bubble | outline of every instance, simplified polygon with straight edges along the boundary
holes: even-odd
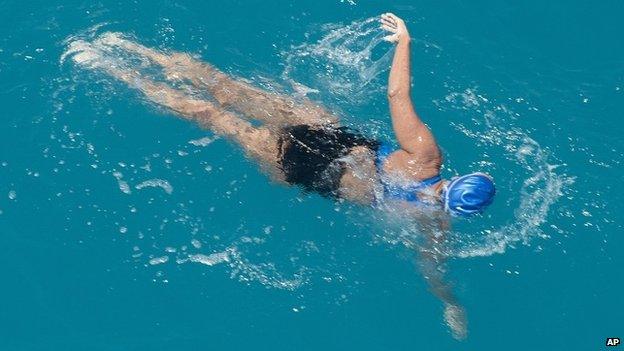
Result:
[[[202,246],[201,242],[199,240],[195,239],[191,240],[191,242],[192,246],[196,248],[196,249],[200,249]]]
[[[168,262],[169,258],[168,256],[163,256],[161,257],[153,258],[149,260],[149,264],[152,265],[159,265]]]

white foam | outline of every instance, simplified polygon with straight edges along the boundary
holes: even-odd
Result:
[[[202,246],[202,245],[200,241],[196,239],[192,239],[191,242],[192,246],[196,248],[196,249],[200,249]]]
[[[214,253],[209,255],[199,254],[190,255],[188,259],[192,262],[203,264],[208,266],[212,266],[221,263],[229,261],[229,257],[228,253],[224,251],[225,252],[220,252]]]
[[[117,171],[113,173],[113,175],[117,180],[120,191],[126,194],[131,194],[130,186],[129,186],[127,182],[123,180],[123,174]]]
[[[147,187],[155,187],[163,189],[167,194],[172,194],[173,190],[173,188],[168,181],[161,179],[151,179],[142,182],[136,185],[134,189],[140,190]]]
[[[301,267],[300,271],[294,274],[292,278],[285,278],[282,273],[278,271],[273,263],[252,263],[244,257],[236,247],[233,247],[228,250],[230,260],[229,265],[233,272],[232,275],[238,278],[239,281],[244,282],[255,281],[260,283],[264,286],[287,290],[294,290],[303,285],[306,281],[303,274],[306,267]]]
[[[219,136],[216,136],[212,137],[204,137],[199,139],[191,140],[187,143],[194,145],[195,146],[204,147],[212,143],[219,138],[217,137]]]
[[[150,259],[149,262],[150,265],[159,265],[168,262],[169,258],[168,256],[161,256],[163,257],[158,257]]]

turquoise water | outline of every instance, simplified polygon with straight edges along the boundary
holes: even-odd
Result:
[[[0,242],[3,246],[0,321],[1,350],[162,350],[267,349],[451,350],[603,349],[606,337],[622,336],[622,224],[621,217],[624,93],[624,49],[619,22],[624,12],[624,5],[617,2],[526,1],[519,5],[496,2],[371,2],[338,0],[319,3],[234,1],[207,4],[199,1],[0,2],[0,101],[3,107],[0,158]],[[419,111],[436,135],[446,157],[445,176],[480,169],[494,175],[500,192],[494,206],[483,218],[454,222],[446,253],[448,278],[468,315],[468,338],[460,342],[452,338],[442,316],[443,305],[430,293],[413,257],[419,227],[408,223],[392,223],[370,210],[330,201],[271,183],[236,147],[146,101],[141,95],[104,74],[75,64],[71,45],[86,43],[96,46],[103,33],[117,32],[149,47],[190,52],[224,70],[270,90],[307,95],[339,112],[348,124],[382,138],[392,136],[384,91],[391,46],[382,42],[370,18],[389,10],[406,19],[413,37],[413,98]],[[109,60],[123,59],[129,69],[144,69],[133,57],[110,54]]]

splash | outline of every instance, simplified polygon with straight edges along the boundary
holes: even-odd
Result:
[[[284,59],[285,68],[282,74],[282,78],[298,88],[296,89],[305,93],[320,93],[324,98],[345,100],[353,104],[361,104],[367,101],[367,97],[383,88],[376,78],[389,68],[391,61],[392,45],[382,45],[384,35],[378,24],[378,18],[374,17],[354,22],[348,25],[336,24],[328,24],[321,27],[321,38],[313,43],[305,43],[294,46],[281,54]],[[303,85],[295,82],[305,82],[309,87]],[[307,36],[318,35],[314,33]]]
[[[475,87],[458,92],[450,92],[445,97],[433,102],[442,111],[453,111],[455,115],[468,118],[468,122],[451,122],[452,127],[471,140],[478,150],[482,150],[485,159],[474,162],[467,167],[474,171],[485,171],[492,174],[501,173],[499,187],[496,203],[506,202],[511,210],[506,209],[493,217],[484,216],[471,221],[464,219],[453,222],[452,232],[445,234],[445,246],[432,248],[426,244],[428,236],[442,236],[437,225],[428,225],[436,222],[436,215],[425,211],[388,206],[384,214],[374,214],[366,224],[376,228],[373,234],[374,241],[415,250],[437,250],[450,257],[466,258],[501,254],[518,244],[529,245],[535,237],[545,239],[550,236],[542,229],[558,200],[568,192],[574,182],[574,177],[563,173],[564,165],[554,164],[552,155],[535,140],[522,128],[514,126],[513,122],[519,115],[507,106],[496,102],[479,93]],[[417,216],[423,220],[406,220]],[[452,168],[446,168],[452,173],[458,173]]]
[[[523,177],[517,188],[518,197],[513,199],[513,215],[504,224],[493,226],[489,222],[455,230],[450,239],[449,256],[460,257],[486,256],[502,252],[517,243],[529,243],[533,238],[547,236],[541,229],[554,205],[574,179],[558,172],[560,168],[551,164],[549,153],[526,132],[508,123],[516,117],[506,106],[492,102],[472,89],[459,92],[452,92],[437,102],[440,109],[459,110],[472,116],[474,124],[453,123],[458,131],[484,148],[504,154],[505,159],[522,170]],[[350,104],[362,104],[370,94],[377,94],[385,87],[377,77],[390,65],[391,47],[380,46],[383,34],[378,28],[376,19],[370,18],[346,26],[331,24],[322,27],[320,39],[314,43],[296,46],[284,53],[285,67],[282,79],[302,81],[307,84],[292,84],[301,95],[321,93],[324,101],[345,101]],[[156,174],[141,179],[152,179],[151,183],[139,183],[134,189],[156,186],[167,192],[180,205],[170,212],[176,217],[158,216],[161,224],[142,230],[148,232],[187,234],[187,243],[192,242],[191,249],[185,243],[178,246],[176,260],[168,259],[173,253],[156,250],[146,262],[149,266],[166,267],[172,264],[201,264],[206,267],[226,266],[231,277],[245,283],[252,282],[279,289],[295,290],[308,283],[314,273],[325,271],[322,264],[305,265],[300,263],[276,264],[276,257],[258,255],[266,237],[231,239],[227,242],[204,240],[200,243],[196,238],[209,238],[208,230],[201,216],[188,214],[189,210],[185,203],[192,204],[184,190],[173,192],[171,186],[157,180],[168,178],[167,174]],[[61,58],[61,64],[70,60],[86,72],[94,72],[105,66],[113,66],[119,69],[138,71],[143,75],[156,80],[163,77],[165,73],[144,57],[124,50],[114,42],[121,37],[131,41],[131,36],[118,33],[106,32],[99,35],[91,31],[88,36],[72,37],[66,43],[67,47]],[[395,220],[383,221],[387,226],[379,239],[387,243],[415,248],[420,244],[414,234],[422,231],[416,225],[394,228]],[[137,196],[120,173],[113,173],[121,192],[136,202]],[[211,145],[215,138],[207,137],[182,143],[198,149]],[[155,244],[163,240],[163,234],[153,239]],[[171,163],[168,155],[165,159],[168,170]],[[148,163],[144,170],[154,173]],[[264,252],[284,252],[285,250],[264,250]],[[230,198],[232,191],[227,189],[225,197]],[[238,189],[238,185],[232,185],[232,189]],[[214,207],[208,207],[210,213]]]
[[[459,257],[485,256],[505,252],[506,248],[518,243],[528,245],[532,239],[537,237],[544,238],[548,237],[541,228],[558,199],[563,196],[567,188],[573,184],[574,178],[558,171],[561,165],[551,164],[551,157],[548,151],[542,148],[538,142],[529,136],[527,132],[510,124],[519,115],[503,104],[498,104],[478,93],[476,88],[470,88],[460,92],[452,92],[436,104],[442,109],[463,110],[472,116],[472,124],[452,123],[455,128],[469,138],[474,140],[477,145],[490,149],[498,148],[487,152],[498,152],[513,165],[520,168],[524,177],[519,180],[519,189],[510,223],[497,228],[485,228],[475,233],[464,232],[453,235],[452,246],[452,255]],[[497,172],[496,166],[491,164],[491,172]],[[510,168],[511,166],[502,164],[498,167]],[[474,166],[483,167],[483,163]]]
[[[77,66],[93,74],[99,74],[99,77],[107,77],[110,84],[117,81],[123,81],[128,87],[144,92],[145,85],[151,83],[161,84],[180,91],[189,96],[201,99],[210,99],[204,90],[172,78],[171,73],[142,53],[132,48],[141,46],[132,35],[118,32],[107,31],[99,34],[95,31],[88,31],[88,36],[72,36],[65,40],[66,49],[60,57],[61,66],[70,59]],[[154,94],[149,98],[139,94],[140,99],[155,108],[162,109],[167,103],[160,103],[167,97],[162,94]],[[157,53],[166,54],[158,50],[153,51]]]
[[[257,282],[265,286],[279,289],[290,290],[296,290],[307,282],[305,267],[300,267],[296,273],[291,277],[287,277],[278,269],[274,263],[266,262],[254,263],[247,259],[241,251],[240,245],[244,240],[235,243],[222,251],[210,253],[211,254],[193,253],[184,255],[176,259],[176,264],[195,263],[211,267],[220,264],[226,264],[230,269],[230,277],[239,281],[247,283],[252,282]]]

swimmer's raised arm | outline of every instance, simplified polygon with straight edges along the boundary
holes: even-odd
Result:
[[[393,127],[401,149],[421,159],[440,158],[440,153],[436,141],[428,127],[421,121],[413,106],[410,94],[411,89],[410,46],[410,35],[403,20],[391,13],[381,15],[382,28],[391,33],[383,39],[397,44],[389,77],[388,96]]]

